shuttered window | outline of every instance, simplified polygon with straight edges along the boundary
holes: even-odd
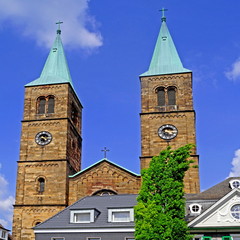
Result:
[[[169,88],[168,91],[168,105],[176,105],[176,92],[174,88]]]
[[[48,99],[48,113],[54,113],[54,109],[55,101],[53,96],[49,96]]]
[[[38,114],[44,114],[45,112],[46,99],[44,97],[40,97],[38,100]]]
[[[158,88],[157,90],[157,94],[158,106],[165,106],[165,93],[164,88]]]

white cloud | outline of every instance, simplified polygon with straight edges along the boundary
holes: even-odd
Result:
[[[4,227],[11,228],[12,216],[13,211],[14,197],[9,194],[8,187],[8,182],[4,176],[0,172],[0,215],[1,217],[0,222]],[[1,167],[0,169],[1,171]]]
[[[57,27],[55,23],[60,20],[64,22],[62,26],[63,33],[62,36],[64,43],[72,48],[80,47],[86,49],[91,49],[102,45],[102,39],[101,34],[96,30],[97,24],[93,16],[90,16],[88,9],[88,4],[90,0],[43,0],[39,1],[35,0],[0,0],[0,24],[5,26],[8,22],[24,36],[34,39],[38,44],[50,47],[52,44]]]
[[[239,177],[240,175],[240,149],[239,149],[235,151],[235,157],[233,159],[231,165],[232,163],[232,167],[233,166],[229,175],[229,177]]]
[[[240,80],[240,58],[238,59],[232,64],[231,69],[230,71],[225,72],[225,75],[228,79],[233,81]]]
[[[11,196],[8,197],[8,198],[0,200],[0,210],[6,211],[9,212],[7,211],[11,212],[13,208],[14,200],[15,199]]]

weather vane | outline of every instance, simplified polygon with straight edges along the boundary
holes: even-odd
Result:
[[[58,24],[58,27],[57,34],[61,34],[60,24],[64,23],[60,21],[59,21],[55,24]]]
[[[105,147],[104,148],[104,149],[100,151],[104,152],[104,158],[107,158],[107,152],[111,151]]]

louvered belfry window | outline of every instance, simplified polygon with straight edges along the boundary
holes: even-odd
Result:
[[[164,88],[160,87],[162,88],[158,88],[157,91],[158,105],[159,106],[165,106],[165,93]]]
[[[171,87],[171,88],[168,89],[168,105],[176,105],[176,93],[175,89]]]
[[[40,97],[38,100],[38,114],[44,114],[45,113],[45,109],[46,101],[45,97]]]
[[[54,113],[54,109],[55,101],[53,96],[49,96],[48,99],[48,111],[46,112],[50,113]]]

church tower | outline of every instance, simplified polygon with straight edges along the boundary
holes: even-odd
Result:
[[[14,239],[19,240],[30,240],[34,239],[32,227],[50,217],[58,212],[68,206],[69,176],[79,171],[81,167],[81,118],[82,106],[78,98],[74,89],[64,52],[61,40],[61,31],[59,27],[57,31],[57,35],[41,74],[39,78],[31,82],[25,86],[24,114],[22,122],[22,126],[20,152],[20,158],[18,162],[17,182],[16,191],[16,201],[14,207],[13,234]]]
[[[141,155],[140,159],[141,163],[141,169],[148,167],[152,157],[159,154],[159,152],[169,146],[174,149],[189,144],[196,144],[195,116],[195,112],[193,108],[192,87],[192,73],[189,69],[184,68],[178,54],[173,41],[167,27],[166,20],[163,10],[162,24],[153,55],[148,71],[140,75],[141,89]],[[199,177],[198,168],[190,168],[186,174],[184,181],[186,193],[199,193]],[[195,161],[194,165],[198,165],[198,155],[196,155],[196,148],[192,152],[192,157]]]

